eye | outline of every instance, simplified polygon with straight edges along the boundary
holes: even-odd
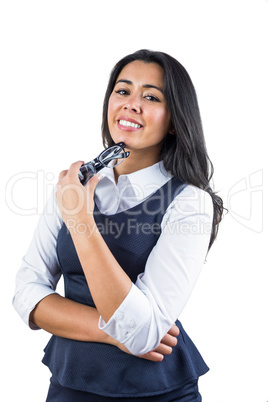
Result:
[[[150,101],[155,102],[160,102],[160,101],[156,96],[152,95],[146,95],[145,98]]]
[[[120,90],[115,90],[115,94],[116,93],[120,95],[127,95],[128,93],[129,92],[125,89],[118,89]]]

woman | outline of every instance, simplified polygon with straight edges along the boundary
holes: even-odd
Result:
[[[52,375],[47,401],[201,401],[198,389],[198,377],[208,371],[207,365],[177,319],[188,299],[195,284],[208,251],[215,239],[223,208],[221,199],[214,194],[209,184],[213,170],[206,151],[198,105],[194,88],[188,74],[180,63],[165,53],[141,50],[120,60],[113,69],[104,99],[102,133],[105,147],[124,141],[129,157],[112,169],[105,168],[83,187],[78,178],[81,161],[73,163],[69,169],[60,173],[56,194],[52,195],[45,213],[41,218],[34,237],[17,276],[17,287],[13,305],[31,329],[43,328],[53,335],[45,350],[44,363],[50,368]],[[62,272],[65,280],[65,298],[58,295],[54,290]]]

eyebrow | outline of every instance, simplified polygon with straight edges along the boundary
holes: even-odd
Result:
[[[163,89],[159,87],[152,84],[144,84],[143,87],[146,88],[154,88],[158,90],[163,94],[164,94],[164,93]],[[133,85],[133,82],[129,80],[123,79],[121,79],[117,81],[116,84],[121,82],[131,85]]]

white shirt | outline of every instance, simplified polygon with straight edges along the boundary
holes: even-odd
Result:
[[[211,232],[213,213],[212,199],[208,193],[191,185],[187,185],[168,207],[161,223],[161,234],[147,260],[144,273],[140,274],[125,299],[106,324],[100,316],[99,327],[105,332],[125,345],[131,353],[139,355],[155,349],[181,313],[192,291],[197,280],[207,253]],[[54,191],[40,219],[31,242],[16,277],[16,289],[13,301],[13,305],[25,323],[33,329],[39,328],[29,321],[29,315],[39,301],[56,291],[56,286],[61,275],[56,249],[57,237],[63,222],[58,209]],[[100,211],[107,215],[114,214],[133,207],[148,197],[173,177],[164,170],[163,163],[159,163],[131,174],[120,176],[116,185],[112,168],[106,168],[102,170],[103,178],[99,183],[95,191],[95,200]]]

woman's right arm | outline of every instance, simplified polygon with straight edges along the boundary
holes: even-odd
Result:
[[[71,339],[95,342],[108,343],[116,346],[125,352],[129,353],[127,349],[117,341],[100,329],[98,325],[99,319],[99,314],[96,309],[70,300],[59,295],[55,290],[61,275],[56,249],[58,233],[62,225],[62,220],[57,205],[54,191],[48,201],[43,214],[40,219],[32,240],[16,277],[16,288],[13,300],[13,306],[26,324],[32,329],[43,329],[53,334]],[[164,354],[170,354],[176,343],[177,329],[173,327],[170,332],[163,338],[163,342],[156,350],[145,355],[143,357],[154,361],[158,361],[162,360]]]
[[[22,260],[21,266],[16,276],[16,288],[13,303],[14,307],[25,323],[32,329],[43,329],[55,335],[77,340],[107,342],[111,343],[115,341],[109,335],[107,336],[98,326],[99,315],[96,309],[70,300],[56,293],[56,287],[61,275],[61,270],[57,254],[57,240],[59,232],[62,227],[63,222],[59,212],[56,200],[56,187],[55,187],[40,218],[32,240],[26,253]]]
[[[98,342],[116,344],[116,341],[108,335],[105,334],[98,326],[99,314],[96,308],[81,304],[63,297],[57,293],[53,293],[41,300],[31,312],[29,320],[31,324],[43,329],[52,334],[65,338],[89,342]]]

